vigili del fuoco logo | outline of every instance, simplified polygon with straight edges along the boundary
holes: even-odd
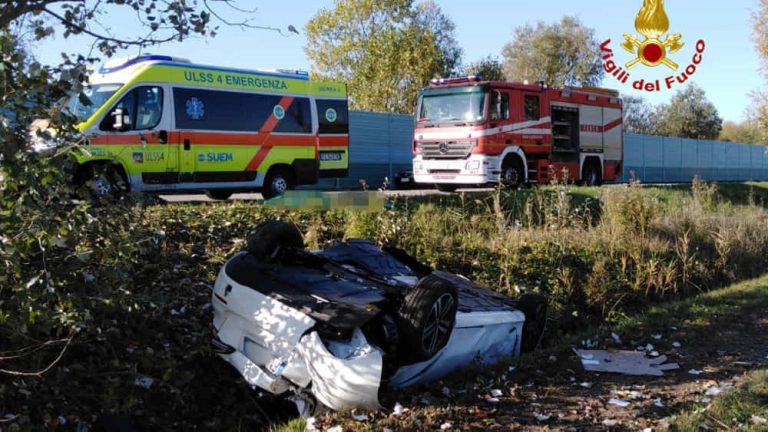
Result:
[[[643,4],[635,19],[635,28],[640,35],[624,33],[624,42],[620,44],[624,50],[632,54],[633,58],[621,66],[610,46],[611,39],[607,40],[600,45],[604,70],[623,84],[629,84],[631,77],[629,70],[640,73],[643,69],[634,67],[641,65],[653,68],[663,65],[670,69],[674,73],[663,79],[647,80],[643,78],[632,80],[631,85],[635,90],[651,92],[658,92],[672,89],[678,85],[684,84],[696,71],[703,59],[705,44],[704,40],[698,40],[695,45],[695,51],[688,66],[682,70],[672,57],[685,46],[681,33],[668,33],[670,28],[670,20],[664,8],[664,0],[643,0]]]

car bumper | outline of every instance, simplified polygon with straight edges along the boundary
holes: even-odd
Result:
[[[413,161],[413,174],[415,182],[419,183],[434,184],[484,184],[497,182],[499,174],[498,167],[498,157],[477,154],[473,154],[467,159],[454,160],[424,159],[420,155],[415,157]]]

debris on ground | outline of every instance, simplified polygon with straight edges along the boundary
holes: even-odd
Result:
[[[688,374],[695,375],[700,375],[704,372],[703,371],[695,369],[690,369],[688,372]]]
[[[610,419],[606,419],[601,423],[605,426],[610,427],[616,426],[618,423],[618,421],[616,420]]]
[[[763,425],[768,424],[768,419],[756,415],[752,415],[751,418],[752,423],[756,425]]]
[[[534,416],[538,421],[543,422],[548,421],[551,417],[551,415],[546,415],[538,413],[534,413]]]
[[[681,343],[677,341],[673,341],[671,345],[675,348],[681,348]]]
[[[667,357],[663,355],[658,356],[654,358],[648,358],[644,352],[622,351],[611,352],[602,350],[582,350],[574,349],[574,352],[578,355],[585,370],[595,372],[608,372],[619,373],[627,375],[640,375],[663,376],[665,371],[679,368],[678,363],[671,363],[665,364]]]
[[[607,404],[614,405],[624,408],[630,405],[630,402],[622,399],[610,398]]]

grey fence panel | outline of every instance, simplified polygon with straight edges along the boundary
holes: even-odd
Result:
[[[624,167],[621,181],[626,183],[634,172],[635,177],[646,183],[666,183],[689,182],[697,175],[708,181],[768,180],[768,147],[754,145],[631,134],[624,134]],[[324,179],[313,188],[325,188],[361,189],[361,179],[372,189],[380,188],[386,176],[391,181],[397,172],[411,170],[413,132],[414,124],[412,116],[368,112],[350,111],[350,169],[348,178],[338,179]]]

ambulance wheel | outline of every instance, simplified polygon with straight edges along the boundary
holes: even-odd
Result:
[[[420,280],[417,285],[408,292],[399,311],[399,329],[401,346],[400,351],[402,364],[412,364],[430,359],[446,345],[452,332],[455,323],[457,307],[457,290],[454,286],[435,275],[428,275]]]
[[[442,192],[446,192],[450,193],[455,192],[458,188],[458,186],[453,184],[437,184],[435,185],[438,190]]]
[[[257,258],[259,262],[268,263],[280,262],[287,256],[291,249],[303,249],[304,245],[302,234],[294,224],[276,220],[269,220],[259,224],[253,232],[248,236],[246,248],[247,252]]]
[[[282,195],[293,186],[293,176],[290,171],[284,168],[277,167],[270,169],[266,176],[261,193],[264,199],[270,199]]]
[[[532,293],[528,293],[521,296],[518,300],[517,305],[517,309],[523,312],[525,317],[522,334],[521,347],[521,351],[525,353],[534,351],[540,344],[546,327],[547,319],[547,300],[541,295]]]
[[[212,189],[205,192],[207,197],[213,200],[227,200],[232,195],[232,191],[225,189]]]
[[[501,182],[504,187],[511,189],[518,189],[523,183],[525,179],[525,175],[523,163],[519,157],[510,155],[503,162],[500,177]]]
[[[100,165],[90,167],[92,175],[85,183],[88,187],[94,200],[108,199],[117,199],[128,191],[128,182],[121,168],[111,165]]]

